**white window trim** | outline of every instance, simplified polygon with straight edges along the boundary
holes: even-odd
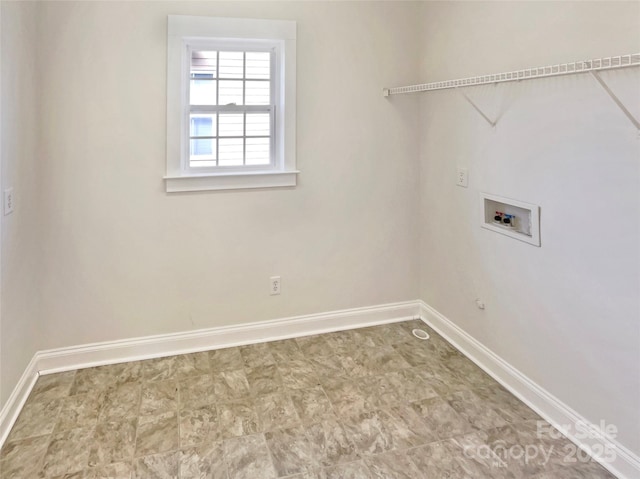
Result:
[[[206,17],[168,15],[167,125],[167,172],[164,178],[167,192],[218,190],[295,186],[297,182],[296,149],[296,23],[291,21]],[[190,174],[183,164],[183,141],[185,141],[184,106],[187,100],[184,96],[187,89],[184,85],[184,62],[189,61],[185,54],[185,42],[212,41],[218,40],[229,41],[235,40],[270,40],[283,42],[280,54],[279,74],[285,81],[280,83],[278,109],[284,111],[284,122],[276,120],[275,142],[277,151],[275,164],[263,169],[246,168],[199,174]]]

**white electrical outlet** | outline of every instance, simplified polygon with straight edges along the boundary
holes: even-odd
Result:
[[[270,294],[273,295],[279,295],[281,292],[281,277],[279,276],[274,276],[270,278]]]
[[[459,167],[457,169],[457,173],[456,182],[457,186],[466,187],[464,188],[468,187],[468,172],[467,168],[463,168]]]
[[[8,215],[12,213],[14,209],[14,199],[13,188],[9,188],[5,190],[4,191],[4,215]]]

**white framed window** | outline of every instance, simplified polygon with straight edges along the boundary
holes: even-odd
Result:
[[[266,20],[205,17],[168,16],[167,133],[167,173],[165,177],[167,192],[295,186],[298,172],[295,163],[295,22]]]

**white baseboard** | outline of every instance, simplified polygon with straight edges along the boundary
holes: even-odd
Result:
[[[0,448],[3,445],[10,431],[25,403],[39,375],[37,370],[35,356],[33,357],[4,406],[0,412]]]
[[[461,352],[551,424],[565,434],[569,439],[586,452],[591,453],[592,457],[618,478],[623,479],[640,478],[640,458],[613,438],[608,437],[589,421],[527,377],[426,303],[421,301],[421,319],[436,331]],[[601,451],[615,451],[614,461],[607,461],[597,453]],[[574,432],[584,430],[587,425],[591,437],[585,438],[575,436]],[[570,426],[569,432],[563,425]]]
[[[37,369],[41,374],[46,374],[102,365],[148,359],[165,356],[175,355],[304,336],[363,327],[418,318],[420,313],[420,302],[410,301],[293,317],[192,331],[97,343],[74,347],[42,351],[35,354]]]
[[[141,360],[270,341],[370,326],[418,318],[420,314],[420,302],[416,301],[405,302],[342,310],[232,326],[226,326],[201,330],[89,344],[81,346],[41,351],[37,352],[4,406],[0,412],[0,447],[3,445],[39,374],[48,374],[102,365]]]

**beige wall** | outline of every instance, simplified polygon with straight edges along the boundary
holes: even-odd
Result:
[[[1,27],[1,39],[0,82],[1,86],[0,153],[2,160],[2,189],[14,187],[15,210],[10,216],[0,216],[2,223],[2,246],[0,336],[0,404],[4,404],[34,354],[41,346],[39,297],[41,264],[41,236],[39,208],[37,141],[37,102],[38,92],[36,78],[36,32],[37,4],[29,2],[2,2],[0,7]]]
[[[572,76],[466,89],[467,93],[493,118],[500,117],[494,131],[456,91],[427,93],[421,97],[421,298],[590,421],[616,424],[620,431],[617,439],[636,453],[640,452],[640,346],[640,200],[640,144],[637,131],[590,75]],[[425,81],[437,81],[640,51],[640,3],[594,2],[455,2],[424,4],[421,77]],[[479,191],[541,205],[541,249],[480,228]],[[640,119],[640,79],[638,69],[604,72],[602,76]],[[469,168],[469,189],[455,186],[456,165]],[[478,296],[487,304],[483,312],[474,305]]]
[[[418,294],[418,237],[415,219],[418,213],[417,104],[409,99],[391,103],[380,94],[386,84],[412,81],[417,75],[417,7],[412,3],[218,2],[42,2],[39,45],[42,80],[41,130],[45,253],[43,265],[43,330],[47,348],[255,321],[413,299]],[[298,21],[297,66],[298,91],[297,152],[300,184],[294,189],[223,192],[167,195],[164,191],[166,124],[166,23],[168,14],[209,15],[284,19]],[[271,275],[282,275],[282,295],[270,297],[268,281]]]

